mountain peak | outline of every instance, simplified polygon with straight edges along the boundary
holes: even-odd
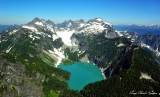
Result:
[[[54,25],[56,24],[52,21],[50,20],[47,20],[46,23],[50,25]]]
[[[30,22],[27,24],[31,25],[34,25],[43,26],[45,21],[46,20],[41,19],[37,17],[35,18]]]
[[[42,21],[40,18],[36,17],[31,21],[33,22],[35,22],[40,21],[38,22]]]
[[[101,18],[94,18],[98,21],[103,21],[103,19]]]
[[[107,29],[111,29],[113,27],[108,23],[104,22],[102,18],[98,17],[98,18],[91,19],[87,22],[86,22],[83,20],[82,19],[74,21],[72,20],[65,20],[64,22],[57,24],[53,24],[55,23],[50,20],[47,20],[41,19],[37,17],[35,18],[30,22],[26,25],[30,27],[33,27],[39,30],[40,29],[48,29],[52,31],[53,33],[54,29],[56,31],[66,30],[64,31],[77,31],[81,33],[81,32],[92,33],[102,32]]]
[[[91,19],[87,22],[90,23],[95,22],[99,23],[103,23],[104,22],[102,18],[93,18],[95,19]]]

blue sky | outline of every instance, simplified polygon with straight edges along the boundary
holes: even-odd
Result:
[[[30,21],[34,18],[36,17],[53,20],[55,22],[62,22],[62,21],[71,19],[73,20],[82,19],[86,20],[94,18],[99,17],[103,18],[106,22],[109,22],[113,24],[160,24],[160,0],[0,0],[0,24],[22,24],[26,23]]]

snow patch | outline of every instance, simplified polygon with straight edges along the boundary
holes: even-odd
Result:
[[[35,40],[35,39],[32,35],[31,33],[29,36],[29,37],[33,39],[31,40]]]
[[[66,26],[69,27],[73,26],[72,25],[72,23],[70,23]]]
[[[159,48],[157,47],[156,51],[158,51]]]
[[[22,26],[22,28],[24,28],[28,29],[32,31],[37,31],[35,32],[39,31],[35,28],[30,26]]]
[[[51,35],[49,35],[47,36],[51,38]]]
[[[153,80],[150,75],[149,75],[146,73],[141,72],[140,80],[141,79]]]
[[[104,69],[102,68],[100,68],[103,78],[106,79],[106,77],[104,73]]]
[[[35,22],[36,25],[44,26],[42,22]]]
[[[145,47],[149,49],[150,49],[152,48],[148,45],[143,43],[141,43],[141,47]]]
[[[44,36],[45,34],[42,32],[40,32],[36,31],[35,34],[42,35]]]
[[[160,52],[159,51],[155,51],[156,55],[156,56],[160,56]]]
[[[112,24],[111,23],[103,22],[106,24],[110,26],[111,28],[112,26]]]
[[[102,71],[102,75],[105,80],[106,78],[106,77],[104,73]]]
[[[83,27],[85,24],[84,23],[80,23],[80,27]]]
[[[124,35],[121,33],[121,32],[116,30],[115,32],[117,32],[117,33],[120,37]]]
[[[136,48],[133,49],[136,50],[140,48],[138,47]]]
[[[62,51],[61,53],[61,48],[57,49],[54,48],[54,51],[48,50],[49,52],[50,53],[55,55],[58,60],[56,64],[55,65],[56,68],[59,64],[60,66],[60,64],[63,58],[64,60],[65,56],[64,55]]]
[[[82,54],[86,51],[78,51],[79,54]]]
[[[121,47],[125,45],[121,43],[117,45],[117,47]]]
[[[160,56],[160,52],[156,52],[156,56]]]
[[[17,29],[16,29],[12,31],[8,34],[11,35],[18,31]]]
[[[131,42],[135,42],[135,39],[131,39]]]
[[[148,49],[156,54],[156,56],[160,56],[160,52],[156,50],[158,50],[158,47],[155,51],[153,48],[146,44],[142,43],[141,42],[141,47],[145,47],[148,48]]]
[[[58,36],[53,34],[52,37],[53,41],[59,38]]]
[[[131,38],[131,35],[128,35],[127,38]]]
[[[37,39],[39,39],[41,38],[37,36],[33,36]]]
[[[6,53],[9,53],[13,46],[11,47],[7,50],[6,49]]]
[[[52,32],[54,32],[53,26],[49,25],[47,25],[47,28]]]
[[[28,36],[33,39],[31,40],[40,39],[40,37],[36,36],[34,36],[31,34]]]
[[[106,29],[108,28],[106,28],[102,25],[100,24],[102,23],[93,22],[92,24],[88,24],[84,25],[83,29],[79,31],[80,33],[83,32],[87,32],[96,34],[100,32],[102,32]]]
[[[48,50],[49,53],[54,54],[54,51],[50,50]]]
[[[61,31],[56,32],[58,37],[62,38],[62,40],[64,43],[65,44],[68,46],[72,46],[72,44],[71,39],[70,39],[72,35],[75,31],[74,30],[70,31],[68,31],[64,30],[64,31],[61,32]]]
[[[100,18],[95,19],[98,21],[104,21]]]

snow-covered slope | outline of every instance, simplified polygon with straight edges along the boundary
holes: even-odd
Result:
[[[36,18],[27,24],[22,26],[22,28],[25,28],[32,31],[33,32],[40,35],[41,33],[43,36],[45,35],[53,38],[53,41],[58,38],[61,38],[65,45],[70,46],[75,46],[71,39],[71,37],[73,34],[74,33],[79,33],[92,34],[96,34],[101,33],[106,30],[106,32],[111,31],[113,32],[111,33],[119,33],[115,35],[117,36],[115,37],[122,36],[118,31],[114,31],[111,24],[104,21],[100,18],[90,19],[90,20],[86,22],[83,20],[72,21],[72,20],[65,21],[62,23],[58,24],[54,24],[52,21],[48,20],[41,19],[37,18]],[[45,31],[49,31],[50,33],[51,34],[46,33],[42,33]]]
[[[107,25],[109,24],[105,22],[100,18],[94,18],[96,19],[92,19],[88,21],[88,22],[83,25],[81,29],[79,29],[79,32],[83,32],[94,33],[94,34],[103,32],[105,30],[110,26],[112,25]]]
[[[9,36],[7,37],[20,37],[18,38],[24,37],[24,40],[30,43],[27,44],[33,45],[30,47],[40,50],[42,50],[42,52],[50,56],[55,56],[51,58],[56,61],[56,66],[61,63],[62,59],[64,59],[68,57],[64,52],[65,48],[68,48],[74,51],[78,50],[78,48],[79,44],[75,41],[72,38],[73,34],[96,35],[95,34],[105,33],[107,38],[108,37],[111,38],[124,36],[119,32],[114,30],[111,24],[106,22],[102,19],[100,18],[90,19],[90,20],[86,22],[83,20],[71,21],[73,20],[64,21],[63,23],[57,24],[56,24],[50,20],[47,20],[36,18],[27,24],[23,25],[16,29],[14,29],[5,33],[7,35],[8,32]],[[11,45],[5,49],[6,53],[8,53],[14,51],[14,46]],[[0,40],[2,42],[7,41],[8,38],[3,39],[5,40]],[[48,62],[46,59],[45,60],[45,62]],[[41,56],[42,58],[44,57],[42,56]]]

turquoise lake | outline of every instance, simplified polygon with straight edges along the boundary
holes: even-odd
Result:
[[[98,70],[98,67],[92,64],[83,62],[79,62],[71,65],[60,65],[57,67],[67,71],[71,73],[70,80],[67,81],[67,82],[69,86],[69,88],[80,91],[81,90],[82,90],[84,86],[90,83],[92,83],[98,81],[105,79],[104,78],[100,70],[99,68]]]

